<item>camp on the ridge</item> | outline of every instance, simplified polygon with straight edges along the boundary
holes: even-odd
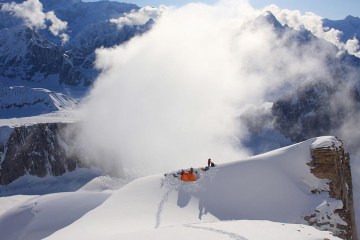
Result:
[[[181,180],[184,181],[195,181],[197,180],[197,176],[192,172],[183,172],[181,175]]]
[[[209,170],[211,168],[217,166],[210,160],[212,159],[208,159],[208,162],[206,167],[202,168],[195,168],[195,169],[191,167],[190,169],[185,170],[183,169],[180,171],[169,173],[165,173],[164,176],[166,177],[171,176],[178,179],[182,181],[189,182],[193,182],[198,180],[201,176],[201,172],[205,172]]]

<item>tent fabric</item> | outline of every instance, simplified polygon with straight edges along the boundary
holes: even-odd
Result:
[[[196,175],[194,173],[190,172],[184,172],[181,176],[181,180],[184,181],[196,181],[197,179]]]

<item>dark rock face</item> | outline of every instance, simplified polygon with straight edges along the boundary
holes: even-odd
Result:
[[[337,229],[336,235],[343,239],[352,240],[357,240],[356,226],[353,202],[352,182],[350,166],[350,159],[349,154],[345,152],[343,145],[339,147],[329,147],[315,148],[311,149],[312,160],[310,163],[312,174],[321,179],[326,179],[330,180],[329,187],[329,196],[343,202],[343,208],[335,211],[343,219],[347,225],[342,225],[338,224],[334,227],[329,218],[329,222],[324,222],[320,224],[323,226],[328,226]],[[320,226],[314,219],[316,218],[317,212],[313,213],[315,214],[304,218],[312,225]],[[316,189],[312,192],[315,194],[323,190]]]
[[[26,126],[16,127],[10,135],[6,145],[2,147],[4,157],[0,167],[0,184],[4,185],[12,182],[18,178],[26,174],[42,177],[49,175],[56,176],[62,175],[67,171],[74,171],[80,164],[78,158],[75,156],[69,156],[66,150],[68,146],[62,133],[62,129],[68,124],[60,123],[47,123],[45,124],[38,124],[30,126]]]
[[[294,142],[298,142],[315,137],[325,135],[338,135],[337,130],[350,118],[355,115],[360,107],[359,88],[354,84],[347,82],[324,82],[321,81],[309,84],[295,91],[291,94],[283,97],[274,102],[272,109],[272,113],[274,117],[274,128],[278,130],[281,134],[290,139]]]
[[[304,88],[300,89],[294,94],[284,97],[273,104],[272,113],[275,117],[274,127],[281,133],[295,142],[298,142],[310,138],[323,135],[324,132],[328,132],[334,125],[338,125],[338,118],[333,118],[331,114],[330,104],[322,104],[330,100],[334,90],[324,83],[318,83],[305,86]]]

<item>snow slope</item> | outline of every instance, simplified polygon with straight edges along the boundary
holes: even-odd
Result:
[[[332,212],[343,204],[328,197],[327,193],[311,194],[313,188],[324,189],[328,187],[326,181],[318,179],[312,175],[306,163],[310,160],[310,147],[329,146],[338,142],[333,136],[313,139],[244,160],[220,165],[205,172],[200,172],[198,182],[182,182],[171,175],[156,175],[137,179],[127,184],[125,180],[113,179],[106,177],[95,178],[76,192],[65,192],[29,197],[23,196],[1,197],[0,202],[7,210],[0,214],[0,227],[1,239],[9,240],[16,239],[167,239],[199,238],[214,239],[271,239],[298,239],[309,240],[338,239],[329,232],[306,226],[302,216],[309,215],[317,209],[330,215],[334,223],[343,221]],[[9,207],[14,202],[13,208]]]
[[[233,220],[235,221],[230,221],[189,224],[157,229],[148,230],[135,233],[131,232],[111,235],[106,235],[106,240],[129,239],[159,240],[178,239],[200,239],[215,240],[224,239],[247,240],[299,240],[339,240],[339,238],[335,237],[329,232],[322,232],[312,227],[296,224],[287,224],[265,221]]]
[[[92,209],[96,207],[106,200],[110,195],[110,193],[78,192],[57,193],[31,198],[20,205],[9,210],[1,215],[0,222],[0,226],[1,238],[9,240],[14,239],[41,239],[62,228],[70,224]]]
[[[342,204],[338,201],[331,199],[325,194],[312,194],[311,190],[315,188],[323,189],[327,188],[326,181],[315,178],[306,164],[310,159],[310,152],[311,144],[317,139],[313,139],[244,160],[218,166],[200,175],[200,179],[196,182],[182,182],[175,178],[166,178],[162,175],[149,176],[135,180],[119,189],[114,191],[110,197],[98,207],[90,211],[76,221],[64,228],[59,227],[57,231],[46,239],[166,239],[170,238],[180,239],[187,236],[216,239],[337,239],[327,232],[321,232],[311,227],[297,224],[306,223],[301,218],[324,206],[335,222],[341,220],[331,212]],[[5,229],[10,229],[9,220],[22,209],[27,209],[26,217],[30,223],[44,221],[32,209],[37,207],[27,203],[14,208],[0,217],[1,225]],[[44,201],[48,210],[65,208],[70,207],[61,201],[54,194],[51,201]],[[74,193],[68,193],[67,198],[74,196],[84,198],[78,202],[83,204],[92,199],[89,195],[81,195],[88,191],[82,190]],[[74,214],[78,216],[84,213],[77,214],[78,209],[74,209]],[[32,228],[25,233],[31,236]],[[64,214],[57,221],[67,218]],[[23,234],[21,230],[16,234]],[[46,194],[42,199],[47,199]]]

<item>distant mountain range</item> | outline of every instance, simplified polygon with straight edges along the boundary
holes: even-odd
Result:
[[[285,92],[275,97],[272,106],[260,106],[244,113],[240,117],[247,127],[251,134],[244,144],[254,151],[254,153],[259,153],[271,150],[293,142],[303,141],[310,138],[323,135],[340,135],[340,128],[350,119],[352,115],[357,114],[360,108],[360,58],[349,54],[346,52],[340,52],[339,49],[332,44],[320,38],[315,37],[311,32],[305,29],[297,31],[287,26],[282,26],[270,12],[266,15],[261,17],[260,20],[270,23],[274,29],[280,36],[287,33],[293,37],[289,40],[299,48],[313,45],[326,46],[329,51],[326,57],[326,61],[328,76],[326,79],[319,79],[310,75],[311,81],[304,83],[297,88],[289,92]],[[360,29],[360,18],[348,17],[344,20],[338,22],[335,26],[345,27],[351,18],[353,23],[353,29],[348,29],[345,40],[352,39]],[[324,24],[329,22],[329,20],[324,20]],[[360,138],[355,141],[360,143]],[[346,95],[346,102],[344,99]]]
[[[0,11],[0,83],[7,82],[10,86],[12,81],[19,85],[18,80],[30,82],[43,82],[35,86],[51,88],[50,90],[63,89],[57,85],[66,86],[90,86],[99,74],[98,70],[94,68],[95,50],[100,47],[110,47],[121,44],[129,40],[134,36],[142,33],[148,30],[153,22],[151,20],[142,26],[132,25],[125,25],[121,29],[109,20],[113,18],[118,18],[131,11],[140,9],[137,5],[110,1],[88,2],[69,0],[42,0],[43,12],[53,11],[57,18],[67,23],[66,33],[69,39],[66,43],[62,43],[62,39],[58,36],[54,36],[48,28],[42,29],[33,28],[27,24],[20,18],[8,11]],[[327,19],[322,20],[324,27],[334,28],[344,32],[341,39],[345,41],[354,37],[359,38],[360,18],[349,16],[343,20],[334,21]],[[24,1],[1,0],[0,9],[4,4],[13,2],[20,3]],[[31,83],[23,83],[26,85],[32,87]],[[277,29],[282,24],[277,23]]]
[[[62,44],[62,40],[59,36],[55,36],[50,32],[49,28],[41,29],[37,29],[25,24],[23,20],[8,11],[0,11],[0,83],[2,79],[11,80],[21,80],[33,82],[45,82],[44,85],[49,85],[47,82],[51,81],[53,86],[61,85],[80,86],[88,86],[92,84],[99,72],[94,68],[95,54],[95,49],[102,47],[111,47],[127,41],[136,35],[144,32],[149,29],[152,21],[142,26],[130,26],[126,25],[119,29],[116,24],[110,22],[110,18],[117,18],[132,10],[140,9],[139,7],[133,4],[105,1],[89,3],[78,1],[68,0],[50,1],[42,1],[44,12],[53,11],[58,19],[67,23],[67,28],[64,32],[68,35],[69,39],[66,43]],[[6,3],[13,1],[0,1],[0,9]]]
[[[136,5],[109,1],[93,2],[93,3],[69,0],[50,1],[41,1],[43,5],[43,12],[53,11],[57,17],[68,24],[65,33],[69,36],[69,40],[63,44],[61,38],[52,34],[48,28],[38,29],[25,24],[23,20],[6,11],[0,11],[0,100],[1,118],[27,117],[67,109],[76,108],[78,101],[63,93],[69,93],[73,95],[75,91],[86,92],[99,74],[98,70],[94,68],[95,50],[100,47],[110,47],[124,43],[133,37],[148,31],[155,20],[151,19],[143,25],[126,25],[120,28],[109,20],[123,16],[127,13],[139,9]],[[257,153],[274,149],[296,141],[301,141],[312,137],[334,133],[334,129],[344,123],[344,109],[351,113],[346,105],[334,106],[330,109],[328,103],[337,96],[340,90],[347,89],[353,105],[358,107],[360,101],[359,82],[353,82],[349,88],[349,73],[360,76],[360,59],[347,53],[339,53],[337,47],[322,39],[317,38],[309,31],[305,29],[297,31],[286,25],[282,25],[270,11],[256,18],[253,24],[269,23],[280,37],[285,34],[292,35],[288,40],[300,47],[305,47],[309,44],[325,45],[332,50],[328,57],[331,81],[324,81],[324,79],[313,79],[312,83],[302,86],[293,92],[277,96],[272,105],[266,109],[245,112],[240,118],[246,125],[250,133],[250,137],[244,144]],[[350,16],[343,20],[339,21],[324,20],[324,27],[334,27],[344,32],[343,40],[352,39],[360,30],[360,19]],[[12,1],[0,1],[0,7],[7,3]],[[2,145],[7,146],[7,139],[2,139]]]
[[[68,39],[65,43],[59,35],[55,36],[50,30],[51,21],[45,21],[46,27],[35,27],[12,12],[3,10],[4,6],[13,3],[19,4],[25,1],[15,1],[1,0],[0,5],[0,99],[1,118],[32,116],[57,111],[69,106],[76,107],[76,103],[85,95],[100,72],[94,66],[96,49],[102,47],[108,48],[121,44],[146,31],[152,26],[152,19],[142,25],[125,25],[120,28],[109,20],[120,17],[133,10],[137,10],[140,8],[133,4],[105,1],[91,3],[87,2],[68,0],[54,0],[40,1],[43,8],[38,10],[41,14],[53,12],[59,21],[65,22],[68,26],[64,31]],[[59,105],[58,99],[62,99],[62,104]],[[61,97],[52,98],[53,94]]]
[[[63,32],[68,35],[68,41],[63,43],[61,37],[54,35],[48,28],[34,28],[9,11],[0,11],[0,98],[1,118],[23,117],[42,114],[70,108],[76,108],[77,103],[93,83],[100,72],[94,67],[95,55],[95,50],[100,47],[112,47],[128,41],[133,37],[149,30],[154,22],[154,18],[142,25],[125,25],[120,28],[110,20],[140,9],[137,5],[110,1],[86,2],[71,0],[41,0],[43,13],[53,11],[57,18],[67,23],[67,27]],[[249,131],[253,133],[246,144],[257,153],[270,150],[291,142],[304,140],[313,137],[333,132],[334,127],[341,125],[343,121],[338,112],[347,106],[340,106],[329,109],[327,103],[337,95],[340,89],[344,89],[347,82],[348,72],[360,75],[360,59],[347,53],[338,53],[337,47],[322,39],[317,38],[309,31],[305,29],[298,31],[280,23],[270,11],[256,19],[255,24],[269,23],[280,37],[288,32],[292,37],[288,40],[300,47],[313,43],[326,46],[333,51],[328,57],[328,62],[332,84],[325,83],[324,79],[313,79],[312,84],[304,86],[291,93],[277,97],[274,101],[272,107],[258,113],[247,112],[240,117],[248,124]],[[360,24],[360,18],[349,16],[343,20],[334,21],[327,19],[322,20],[324,27],[333,27],[343,32],[342,40],[346,41],[355,37],[359,38]],[[360,83],[352,83],[349,94],[352,98],[352,102],[357,105],[360,99]],[[0,4],[0,8],[14,1],[2,0]],[[269,136],[277,136],[276,141],[269,141]],[[260,121],[247,120],[247,118],[254,119],[254,115]],[[17,0],[16,3],[24,2]]]
[[[341,20],[337,20],[323,19],[323,25],[324,27],[333,28],[339,30],[343,32],[341,39],[344,43],[345,42],[350,39],[357,38],[360,42],[360,18],[349,15],[345,19]]]

